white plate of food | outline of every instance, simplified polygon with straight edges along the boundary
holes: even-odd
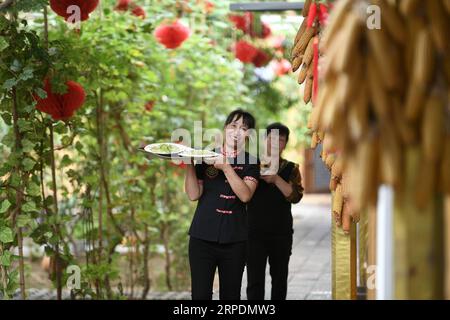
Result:
[[[180,144],[168,142],[163,142],[165,143],[153,143],[146,146],[145,146],[143,150],[159,158],[167,159],[171,159],[173,158],[177,159],[182,158],[178,155],[182,152],[186,150],[186,147]]]
[[[184,146],[179,144],[173,143],[153,143],[155,144],[150,144],[144,147],[144,151],[158,156],[169,157],[179,154],[187,149],[188,148]]]
[[[189,148],[185,148],[187,149],[183,151],[178,154],[180,157],[187,158],[202,159],[215,158],[221,156],[220,154],[213,151],[207,150],[195,149]]]

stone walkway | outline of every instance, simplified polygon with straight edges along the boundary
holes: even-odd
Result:
[[[289,267],[288,290],[287,300],[291,300],[326,300],[331,299],[331,246],[330,227],[331,197],[328,195],[306,195],[299,204],[293,207],[294,227],[294,238],[292,254]],[[269,268],[267,266],[266,273],[266,282],[265,299],[270,299],[271,281],[269,273]],[[246,278],[244,274],[242,295],[240,296],[245,299]]]

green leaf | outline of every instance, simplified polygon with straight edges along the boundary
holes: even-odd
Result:
[[[82,152],[83,150],[83,144],[79,141],[78,140],[75,144],[75,147],[78,152]]]
[[[29,158],[25,158],[22,162],[22,165],[25,171],[29,171],[32,170],[36,163],[35,161]]]
[[[62,158],[60,163],[61,167],[65,167],[73,163],[72,162],[72,161],[68,155],[64,155],[63,158]]]
[[[0,265],[7,267],[9,267],[11,264],[11,252],[9,251],[5,251],[0,257]]]
[[[72,140],[70,136],[64,135],[61,140],[62,144],[65,146],[67,146],[71,144]]]
[[[44,233],[44,237],[45,235],[48,239],[49,238],[53,236],[53,233],[50,231],[48,231]]]
[[[34,11],[39,11],[39,10],[44,8],[48,1],[44,0],[21,0],[15,4],[16,10],[21,11],[29,12]]]
[[[17,80],[14,78],[12,78],[7,80],[3,83],[2,88],[6,90],[10,90],[17,84]]]
[[[5,123],[6,124],[10,126],[12,125],[12,118],[11,114],[7,113],[2,113],[2,118]]]
[[[26,67],[21,74],[20,73],[19,79],[23,81],[30,79],[33,77],[33,68],[29,67]]]
[[[14,241],[13,232],[9,227],[0,227],[0,242],[5,243],[9,243]]]
[[[40,186],[36,183],[32,182],[28,185],[27,190],[27,194],[31,196],[39,196],[41,192]]]
[[[9,46],[8,42],[2,37],[1,39],[0,37],[0,51],[2,51]]]
[[[19,215],[17,219],[17,226],[20,227],[24,227],[32,222],[32,219],[27,215]]]
[[[20,132],[32,131],[33,129],[32,124],[28,121],[24,119],[19,119],[17,125],[18,123],[18,125]]]
[[[12,64],[10,68],[11,71],[16,72],[20,71],[22,67],[21,62],[20,64],[19,60],[15,59]]]
[[[22,142],[22,150],[25,152],[31,152],[34,148],[35,144],[34,143],[27,139],[23,139]]]
[[[36,88],[34,91],[36,92],[39,97],[39,98],[43,99],[47,98],[47,92],[44,90],[40,88]]]
[[[4,213],[5,212],[10,208],[11,204],[8,199],[7,199],[3,201],[0,207],[0,213]]]
[[[37,210],[36,206],[34,202],[30,201],[31,202],[26,202],[26,203],[22,205],[22,211],[27,212],[32,212],[37,211]]]

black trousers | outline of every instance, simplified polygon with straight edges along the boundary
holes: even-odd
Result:
[[[219,276],[220,300],[240,300],[242,280],[246,257],[246,241],[228,244],[222,244],[201,240],[196,238],[190,237],[189,248],[189,258],[191,273],[191,278],[192,300],[212,300],[213,285],[216,268],[218,268]]]
[[[285,236],[250,236],[248,241],[247,256],[247,276],[248,280],[247,289],[247,296],[248,300],[264,300],[265,292],[265,274],[267,259],[269,263],[272,282],[271,300],[285,300],[287,293],[287,285],[289,261],[292,251],[292,235]]]

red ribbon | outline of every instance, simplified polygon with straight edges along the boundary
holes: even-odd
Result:
[[[317,6],[315,3],[311,3],[310,8],[308,13],[307,22],[307,27],[310,28],[312,27],[316,18],[317,14]]]
[[[313,103],[315,103],[318,91],[318,80],[319,75],[318,71],[319,53],[319,41],[317,35],[314,39],[313,46],[314,51],[313,64],[314,62],[313,69]]]
[[[328,17],[329,15],[328,10],[328,6],[324,4],[320,4],[319,7],[319,24],[323,25],[324,27],[327,23]]]

